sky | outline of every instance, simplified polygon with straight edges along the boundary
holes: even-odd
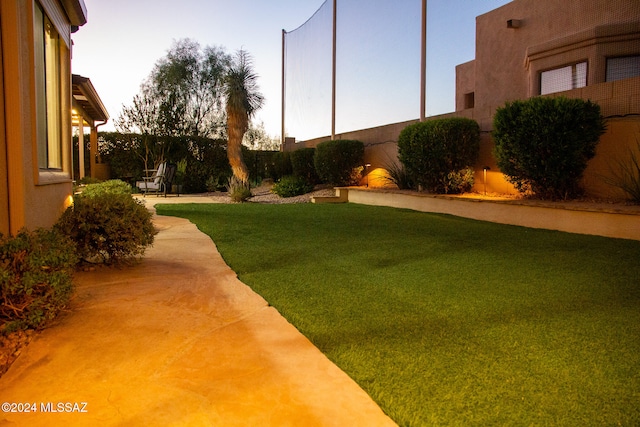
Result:
[[[279,138],[281,130],[282,29],[292,31],[306,22],[322,4],[321,0],[141,0],[84,0],[88,11],[88,22],[72,35],[73,43],[72,72],[90,78],[112,119],[101,130],[114,130],[113,121],[120,115],[123,106],[129,106],[158,60],[165,56],[174,41],[185,38],[193,39],[203,46],[222,46],[230,53],[243,48],[253,56],[255,70],[259,76],[259,85],[266,102],[256,116],[257,122],[263,122],[268,134]],[[455,65],[473,60],[475,48],[475,17],[508,2],[508,0],[428,0],[428,21],[427,116],[454,111],[455,101]],[[376,0],[343,0],[362,4],[366,8]]]

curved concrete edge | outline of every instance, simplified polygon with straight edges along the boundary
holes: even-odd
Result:
[[[349,202],[370,205],[403,208],[424,212],[441,213],[479,220],[512,225],[561,231],[574,233],[635,240],[640,240],[640,215],[636,213],[629,214],[557,208],[471,199],[441,197],[430,195],[416,195],[386,191],[382,192],[352,188],[341,188],[342,193],[348,193],[347,198]]]
[[[137,425],[312,426],[390,426],[395,424],[356,383],[336,366],[262,298],[241,282],[222,259],[211,239],[185,219],[155,216],[154,222],[160,231],[153,246],[136,266],[117,268],[99,268],[94,271],[78,273],[76,279],[77,291],[70,308],[54,325],[37,336],[0,380],[0,402],[35,403],[36,413],[0,413],[0,425],[48,426],[52,425],[95,426]],[[65,413],[66,408],[87,411]]]

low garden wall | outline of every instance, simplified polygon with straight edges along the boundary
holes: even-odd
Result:
[[[345,202],[410,209],[425,212],[448,214],[478,220],[528,227],[635,240],[640,240],[640,206],[613,204],[600,204],[581,202],[556,202],[528,201],[509,199],[480,198],[434,195],[406,191],[375,189],[357,187],[336,188],[336,198],[315,198],[314,203]]]

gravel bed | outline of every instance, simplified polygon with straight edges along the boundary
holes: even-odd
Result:
[[[335,190],[332,188],[320,188],[318,187],[312,192],[297,196],[285,198],[271,192],[272,185],[263,185],[251,189],[252,197],[247,200],[247,203],[280,204],[310,203],[312,197],[319,196],[335,196]],[[214,203],[233,203],[229,196],[223,192],[209,194],[209,198],[213,200]]]

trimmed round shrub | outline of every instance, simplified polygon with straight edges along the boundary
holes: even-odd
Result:
[[[336,140],[323,142],[317,145],[314,157],[314,163],[316,171],[321,181],[333,185],[353,185],[357,184],[363,167],[364,159],[364,145],[361,141],[351,140]]]
[[[313,185],[308,182],[306,178],[299,176],[285,176],[273,186],[271,191],[281,197],[287,198],[288,197],[292,197],[308,193],[313,190]]]
[[[292,175],[304,178],[309,184],[315,184],[320,181],[316,172],[314,163],[315,149],[313,148],[303,148],[295,151],[291,152],[290,157],[292,168]]]
[[[156,232],[151,220],[152,214],[141,201],[136,200],[129,194],[105,192],[98,192],[87,194],[82,193],[74,197],[74,203],[62,215],[54,227],[71,239],[76,245],[77,252],[80,258],[89,261],[95,262],[99,261],[111,263],[131,258],[144,253],[146,247],[153,243]]]
[[[479,154],[480,132],[478,124],[473,120],[465,118],[447,118],[416,123],[408,126],[400,133],[398,141],[398,155],[411,181],[430,192],[437,193],[459,193],[469,190],[467,169],[471,168],[477,160]],[[455,185],[457,181],[461,185]]]
[[[552,98],[539,97],[521,101],[508,102],[504,107],[498,109],[494,117],[494,126],[495,156],[500,169],[521,193],[529,192],[538,197],[546,199],[566,199],[578,196],[582,193],[580,181],[589,160],[595,156],[595,150],[600,137],[605,132],[606,127],[598,105],[589,101],[562,97]]]
[[[23,230],[13,238],[0,235],[0,298],[0,332],[11,332],[15,330],[29,328],[40,329],[46,326],[67,304],[73,292],[72,274],[77,261],[74,244],[65,236],[55,230],[38,229],[32,232]]]

